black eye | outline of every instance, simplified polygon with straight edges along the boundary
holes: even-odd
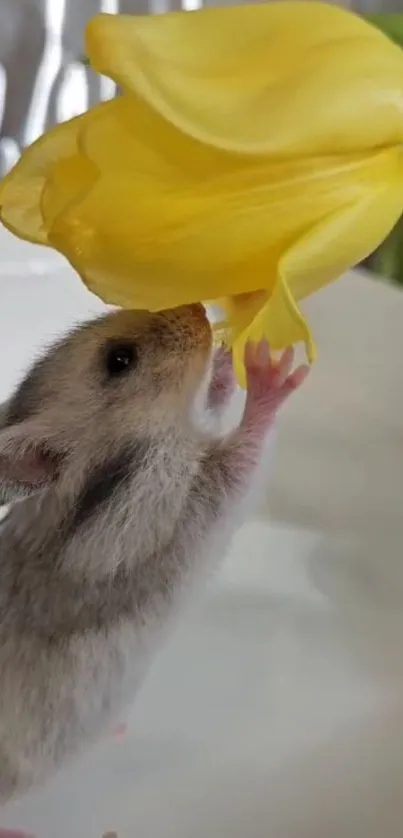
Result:
[[[136,364],[138,357],[136,346],[130,342],[121,342],[112,344],[108,347],[106,355],[106,367],[108,374],[111,378],[119,377],[130,371]]]

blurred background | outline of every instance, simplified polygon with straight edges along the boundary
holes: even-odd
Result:
[[[160,13],[175,9],[195,9],[202,5],[202,0],[0,0],[0,175],[4,175],[18,158],[21,148],[29,144],[52,125],[76,115],[100,100],[115,96],[115,86],[110,80],[97,76],[85,63],[83,36],[86,23],[90,17],[99,12],[135,14]],[[365,266],[381,276],[403,285],[403,223],[401,221],[382,248],[368,259]],[[364,14],[379,12],[399,12],[403,0],[343,0],[342,4]],[[215,0],[206,0],[207,5]]]

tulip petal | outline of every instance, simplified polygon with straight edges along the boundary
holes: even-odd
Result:
[[[375,156],[373,160],[372,176],[368,178],[368,187],[352,202],[339,209],[329,217],[311,229],[284,253],[279,265],[279,272],[297,299],[304,298],[346,271],[350,266],[360,262],[383,241],[400,217],[402,210],[403,182],[403,155],[400,148],[396,148]]]
[[[93,65],[123,85],[123,95],[52,131],[27,151],[0,187],[1,220],[20,236],[56,247],[70,260],[90,289],[111,304],[156,310],[203,300],[222,301],[226,341],[233,345],[239,377],[245,340],[267,337],[275,350],[302,340],[311,359],[314,352],[313,341],[298,302],[368,255],[387,236],[403,209],[403,52],[371,24],[340,8],[310,1],[268,4],[215,8],[193,13],[140,17],[98,16],[88,25],[88,48]]]
[[[97,178],[97,169],[82,155],[77,153],[69,157],[59,160],[52,165],[42,191],[41,200],[41,212],[49,230],[49,243],[51,243],[53,227],[57,224],[57,219],[71,204],[79,200],[81,194],[85,194],[92,186]]]
[[[229,323],[233,337],[232,346],[235,373],[240,387],[245,387],[246,381],[243,361],[246,342],[251,341],[257,343],[264,337],[268,340],[272,350],[276,351],[294,343],[303,342],[307,348],[308,361],[314,360],[315,354],[315,348],[307,322],[298,308],[284,280],[280,277],[270,295],[262,295],[259,310],[246,328],[239,332],[236,325],[238,319],[229,318]],[[255,298],[256,305],[259,305],[257,294]]]
[[[350,258],[355,248],[357,261],[363,257],[365,250],[373,244],[376,234],[382,240],[400,216],[403,190],[403,157],[397,148],[394,154],[381,154],[375,171],[379,172],[379,162],[391,168],[387,177],[382,173],[379,184],[392,183],[387,190],[387,198],[375,188],[375,183],[364,199],[345,208],[324,221],[296,242],[283,256],[278,267],[278,277],[271,294],[251,294],[247,300],[243,297],[220,302],[227,316],[227,326],[234,355],[234,363],[239,383],[244,384],[243,358],[245,344],[249,339],[257,342],[263,338],[268,339],[274,351],[303,340],[308,360],[313,361],[315,354],[315,347],[306,320],[299,310],[290,288],[302,299],[335,278],[336,269],[341,274],[348,266],[345,260],[347,251]],[[379,224],[379,202],[385,209]],[[356,229],[363,231],[357,241]],[[343,240],[343,248],[333,246]]]
[[[42,198],[44,187],[47,186],[54,166],[61,168],[66,160],[77,152],[77,138],[85,115],[57,126],[49,133],[40,138],[24,152],[17,164],[0,184],[0,217],[3,224],[12,232],[26,240],[44,245],[49,244],[48,235],[48,220],[42,213]],[[62,201],[58,195],[58,205]]]
[[[154,17],[99,15],[90,20],[87,30],[87,48],[93,67],[99,72],[111,77],[125,89],[146,101],[150,107],[186,134],[215,147],[245,153],[279,155],[323,153],[362,151],[385,143],[393,145],[403,141],[401,82],[402,51],[380,31],[362,18],[336,6],[310,2],[275,3],[204,9],[187,14],[176,13]]]

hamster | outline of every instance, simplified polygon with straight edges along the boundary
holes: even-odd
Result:
[[[156,314],[126,311],[114,312],[80,327],[56,344],[32,368],[0,413],[0,489],[3,502],[15,501],[0,528],[0,803],[42,782],[69,759],[103,735],[131,702],[144,676],[152,654],[189,588],[221,559],[242,514],[242,503],[278,408],[306,377],[305,367],[291,372],[293,353],[287,350],[278,366],[272,364],[267,343],[246,346],[247,395],[241,425],[220,439],[196,423],[193,407],[206,379],[205,408],[219,412],[234,387],[230,355],[222,350],[213,357],[211,329],[203,307],[196,305]]]

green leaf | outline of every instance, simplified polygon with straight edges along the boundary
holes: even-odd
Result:
[[[386,278],[403,285],[403,217],[402,217],[386,240],[374,254],[371,260],[373,270]]]
[[[401,47],[403,47],[403,14],[399,13],[379,13],[362,16],[369,22],[382,31],[393,41]]]

